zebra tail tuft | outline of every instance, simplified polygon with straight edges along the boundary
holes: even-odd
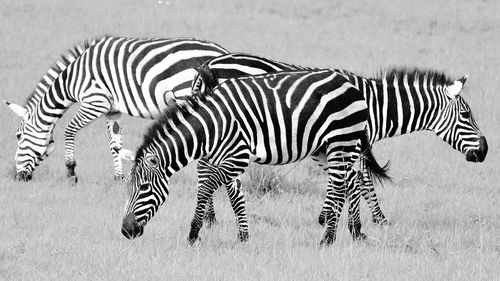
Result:
[[[377,181],[383,185],[383,182],[386,181],[392,182],[392,178],[388,174],[390,164],[389,160],[385,165],[381,166],[376,160],[372,152],[370,142],[369,144],[367,133],[364,138],[362,138],[361,145],[362,154],[364,158],[365,162],[365,166],[367,170],[371,177],[377,179]]]

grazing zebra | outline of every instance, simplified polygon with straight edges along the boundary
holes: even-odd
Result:
[[[431,130],[457,150],[465,154],[467,161],[482,162],[486,156],[487,150],[486,140],[477,125],[468,104],[459,94],[466,80],[466,76],[455,81],[436,71],[402,68],[396,68],[380,74],[377,78],[365,78],[344,70],[334,70],[341,73],[362,92],[367,102],[369,114],[368,123],[368,137],[371,145],[382,139],[422,130]],[[208,95],[217,84],[227,79],[241,76],[261,74],[275,71],[309,69],[300,66],[288,64],[264,58],[242,53],[231,53],[209,60],[199,67],[193,82],[192,95]],[[361,193],[367,201],[375,223],[383,224],[388,222],[379,206],[371,178],[367,172],[363,171],[358,180],[362,186]],[[207,218],[209,222],[215,221],[215,214],[211,199],[207,207]],[[322,211],[319,220],[322,225],[325,221],[325,212]],[[325,206],[329,204],[331,195],[326,197]],[[206,168],[201,166],[200,172]],[[200,162],[199,166],[207,163]]]
[[[49,155],[53,147],[52,129],[57,121],[72,104],[79,102],[81,107],[65,129],[65,160],[68,171],[67,175],[76,183],[75,171],[74,142],[76,133],[81,129],[101,116],[105,116],[110,137],[109,142],[114,164],[114,176],[118,179],[123,176],[121,159],[118,154],[122,148],[122,135],[121,114],[125,113],[134,117],[157,118],[172,98],[173,91],[180,95],[185,94],[190,95],[191,80],[195,72],[193,68],[212,58],[228,52],[213,42],[189,38],[176,38],[170,39],[150,38],[144,39],[136,38],[106,37],[85,43],[83,48],[77,47],[59,61],[43,77],[24,106],[5,102],[22,120],[16,132],[18,143],[16,154],[16,179],[30,181],[34,169],[44,157]]]
[[[364,238],[359,217],[350,216],[358,213],[359,192],[352,187],[355,173],[351,166],[359,158],[360,146],[369,156],[369,163],[377,174],[381,169],[371,156],[365,131],[367,114],[366,105],[362,95],[346,78],[331,70],[284,72],[228,80],[214,89],[213,93],[200,101],[189,100],[193,104],[182,110],[180,106],[175,106],[151,127],[137,153],[128,178],[128,197],[122,227],[122,234],[130,239],[142,235],[144,227],[164,202],[169,194],[169,180],[173,173],[195,160],[203,157],[210,165],[209,175],[200,181],[196,209],[188,239],[192,243],[197,240],[206,204],[216,188],[223,184],[227,187],[229,197],[239,225],[239,239],[244,242],[248,237],[248,227],[244,199],[236,197],[241,184],[238,177],[251,162],[274,165],[296,162],[310,155],[328,168],[329,182],[334,191],[333,203],[330,210],[335,214],[329,221],[321,244],[331,244],[335,238],[337,221],[343,206],[346,195],[351,199],[349,227],[353,238]]]

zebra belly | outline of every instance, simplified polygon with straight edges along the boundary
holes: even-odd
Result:
[[[311,155],[320,145],[315,146],[308,149],[299,154],[297,149],[294,149],[291,143],[286,142],[280,147],[275,143],[257,144],[253,150],[253,152],[250,156],[250,162],[254,162],[259,164],[276,165],[281,165],[288,164],[303,160],[305,158]],[[292,146],[291,153],[285,148],[288,146]]]

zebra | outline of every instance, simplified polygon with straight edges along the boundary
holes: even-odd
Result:
[[[115,179],[121,179],[123,175],[122,161],[118,154],[122,148],[122,129],[121,118],[123,113],[136,117],[147,118],[157,118],[173,97],[173,91],[178,95],[190,95],[191,81],[194,74],[194,68],[209,59],[228,53],[224,48],[212,42],[191,38],[132,38],[106,36],[83,43],[83,47],[77,46],[61,59],[43,76],[24,106],[6,102],[15,114],[22,118],[16,133],[17,140],[16,163],[16,179],[30,181],[35,167],[52,152],[54,145],[52,132],[56,122],[72,104],[79,102],[80,106],[75,116],[65,128],[65,161],[67,169],[67,175],[75,184],[77,180],[75,173],[74,141],[77,132],[101,116],[105,116],[109,137],[109,144],[113,158]]]
[[[209,175],[198,182],[199,189],[196,208],[188,239],[191,244],[197,240],[202,225],[206,202],[218,186],[225,184],[239,227],[238,237],[240,241],[248,240],[248,227],[244,199],[240,191],[241,183],[239,176],[251,162],[270,165],[279,165],[295,162],[311,156],[328,169],[329,183],[334,191],[333,205],[329,206],[334,215],[328,222],[321,244],[330,244],[335,240],[337,221],[347,195],[350,201],[349,216],[349,229],[354,240],[367,237],[361,232],[361,223],[358,216],[359,192],[352,183],[356,174],[352,168],[353,163],[359,158],[361,150],[366,151],[368,165],[377,176],[382,172],[369,149],[365,131],[367,116],[367,107],[362,95],[344,76],[330,70],[283,72],[227,80],[215,88],[212,94],[199,100],[190,97],[188,106],[171,106],[149,130],[135,156],[130,173],[127,179],[128,200],[125,207],[121,233],[130,240],[142,235],[146,224],[154,215],[169,195],[169,180],[172,175],[190,162],[202,158],[210,165]]]
[[[459,94],[467,78],[466,75],[459,79],[453,81],[444,74],[434,70],[426,70],[415,68],[392,68],[373,78],[366,78],[342,69],[334,69],[342,74],[362,92],[367,102],[369,115],[368,122],[368,133],[370,145],[382,139],[423,130],[430,130],[435,132],[437,136],[446,141],[450,146],[464,154],[467,161],[481,162],[485,159],[487,152],[487,143],[474,118],[471,109],[463,97]],[[267,73],[277,71],[285,71],[305,69],[313,69],[243,53],[230,53],[212,59],[197,68],[192,87],[192,94],[196,96],[208,95],[216,85],[230,78]],[[372,222],[379,224],[386,224],[387,220],[380,207],[373,185],[373,181],[367,172],[362,170],[357,180],[362,187],[361,191],[362,195],[367,201],[372,214]],[[215,214],[211,198],[207,206],[207,219],[210,225],[215,221]],[[325,221],[325,210],[332,196],[327,196],[324,207],[319,217],[319,223],[323,225]],[[199,171],[207,168],[202,166]],[[200,162],[199,166],[207,163]],[[328,190],[327,195],[332,191]]]

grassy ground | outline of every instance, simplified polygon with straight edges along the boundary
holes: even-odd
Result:
[[[483,164],[468,164],[462,156],[430,133],[420,133],[380,142],[374,149],[380,161],[392,160],[394,183],[378,189],[383,209],[393,224],[383,229],[370,224],[368,211],[363,205],[364,231],[372,238],[369,242],[353,243],[343,222],[335,246],[321,249],[317,246],[323,230],[315,222],[323,199],[325,178],[308,162],[276,169],[282,176],[281,193],[262,196],[250,193],[247,200],[252,238],[245,244],[236,243],[237,230],[230,206],[223,191],[217,191],[216,201],[219,223],[211,229],[202,229],[202,240],[193,247],[188,246],[186,239],[195,203],[195,171],[192,165],[173,178],[171,197],[147,227],[144,237],[130,242],[120,234],[122,209],[126,199],[124,187],[112,181],[112,168],[104,122],[100,120],[82,131],[77,138],[77,171],[82,182],[71,187],[64,178],[63,128],[74,110],[70,111],[56,128],[56,152],[37,169],[32,183],[14,183],[12,176],[15,145],[14,131],[18,121],[4,106],[0,112],[0,280],[150,280],[154,279],[192,280],[497,280],[500,273],[499,140],[500,99],[498,94],[500,58],[500,4],[495,1],[418,1],[414,3],[385,0],[370,4],[341,1],[217,1],[96,1],[25,1],[3,0],[0,9],[0,83],[3,87],[0,98],[23,103],[40,77],[66,49],[85,39],[105,34],[164,37],[191,36],[212,40],[232,51],[244,51],[302,65],[345,68],[368,76],[387,66],[404,65],[437,68],[457,77],[465,73],[470,76],[463,95],[469,102],[489,144],[489,155]],[[149,121],[126,118],[125,142],[130,149],[138,146]],[[247,174],[244,182],[247,187],[255,184]],[[253,167],[253,179],[261,171],[259,167]]]

